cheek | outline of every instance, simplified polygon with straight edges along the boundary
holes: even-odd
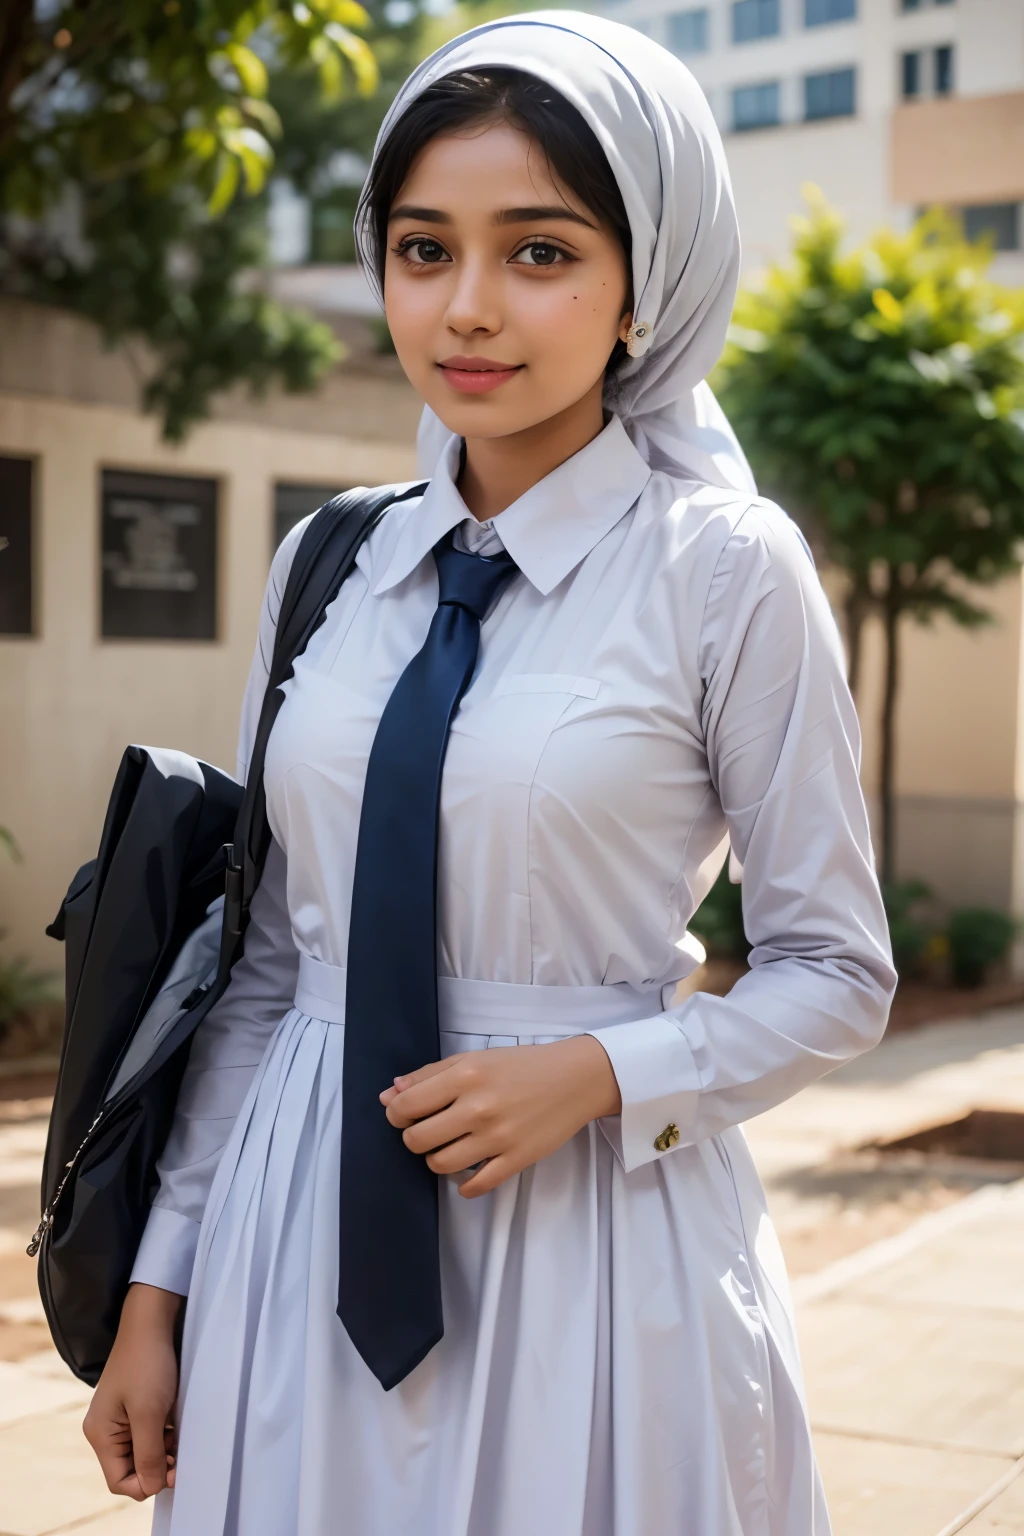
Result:
[[[440,292],[441,284],[436,281],[411,281],[399,275],[391,278],[386,275],[384,291],[385,313],[391,335],[399,354],[406,352],[413,354],[425,345],[437,326],[439,314],[443,312],[444,302]]]
[[[609,284],[603,286],[600,280],[581,281],[569,275],[565,280],[552,284],[536,283],[519,308],[524,326],[528,330],[537,355],[556,358],[560,367],[583,373],[599,371],[605,364],[615,341],[621,312],[616,302],[617,290]]]

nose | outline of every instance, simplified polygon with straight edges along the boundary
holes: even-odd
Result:
[[[471,257],[455,264],[453,275],[454,280],[450,293],[445,318],[448,327],[457,334],[467,336],[478,334],[495,335],[501,328],[500,284],[485,260]]]

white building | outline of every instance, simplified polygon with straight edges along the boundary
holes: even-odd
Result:
[[[789,218],[801,209],[801,185],[815,182],[847,217],[852,239],[863,239],[882,223],[904,225],[917,209],[935,202],[963,210],[968,232],[991,229],[999,252],[995,274],[1011,284],[1024,282],[1024,0],[605,0],[604,13],[641,29],[684,59],[707,93],[725,137],[741,218],[748,271],[783,253],[789,241]]]

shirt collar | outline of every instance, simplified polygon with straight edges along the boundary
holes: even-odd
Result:
[[[600,434],[495,517],[494,526],[504,546],[528,580],[543,595],[547,595],[573,570],[636,502],[652,472],[631,441],[618,417],[612,417]],[[455,485],[460,459],[460,438],[453,436],[445,447],[436,470],[419,504],[409,508],[382,574],[372,589],[375,596],[390,590],[409,575],[443,535],[470,515]]]

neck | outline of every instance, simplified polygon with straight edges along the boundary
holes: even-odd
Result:
[[[465,463],[458,480],[458,489],[469,511],[480,521],[494,517],[596,437],[605,427],[602,405],[603,384],[602,380],[586,395],[559,414],[522,431],[497,438],[466,438]]]

